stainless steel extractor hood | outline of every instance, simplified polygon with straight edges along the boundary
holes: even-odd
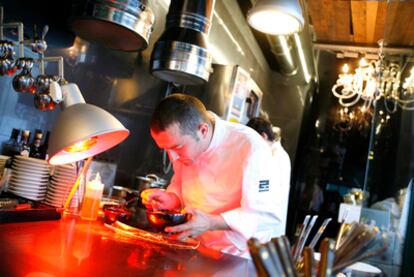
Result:
[[[151,57],[150,68],[152,74],[158,78],[168,82],[172,82],[185,85],[199,85],[207,82],[212,71],[212,57],[208,50],[207,43],[207,36],[210,29],[211,20],[214,4],[214,0],[175,0],[171,2],[167,16],[166,27],[164,32],[155,44]]]
[[[147,0],[74,0],[72,5],[73,13],[69,21],[70,27],[72,31],[84,39],[104,46],[110,48],[125,51],[135,51],[142,50],[148,47],[148,44],[155,18],[153,13],[147,5]]]

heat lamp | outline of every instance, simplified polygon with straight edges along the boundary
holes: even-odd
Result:
[[[50,164],[57,165],[79,161],[103,152],[119,144],[129,135],[129,131],[110,113],[99,107],[86,103],[77,85],[73,83],[69,83],[61,86],[63,98],[61,105],[62,111],[58,116],[57,120],[52,130],[48,151],[49,157],[48,161]]]

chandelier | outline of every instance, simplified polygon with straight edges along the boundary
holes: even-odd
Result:
[[[350,107],[361,102],[362,110],[368,110],[376,101],[383,100],[388,113],[392,113],[396,112],[398,107],[410,111],[414,110],[414,66],[411,70],[410,75],[406,78],[401,88],[401,69],[399,63],[385,61],[383,51],[383,40],[379,42],[380,48],[378,60],[372,60],[368,61],[363,58],[359,61],[359,66],[355,69],[355,73],[349,73],[350,67],[345,63],[332,90],[333,95],[338,98],[339,104],[344,107]]]
[[[352,129],[360,131],[364,131],[369,130],[372,118],[372,111],[364,109],[365,108],[357,105],[354,107],[339,107],[338,109],[334,108],[335,112],[333,116],[333,128],[338,131],[346,133],[352,130]]]

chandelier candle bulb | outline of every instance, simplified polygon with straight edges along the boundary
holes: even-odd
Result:
[[[80,214],[80,218],[87,220],[96,220],[98,215],[98,211],[100,207],[100,202],[103,194],[104,184],[100,182],[102,181],[98,172],[95,179],[91,181],[86,184],[85,193]]]

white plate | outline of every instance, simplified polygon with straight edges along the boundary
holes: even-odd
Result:
[[[56,172],[56,170],[53,176],[57,177],[58,178],[67,178],[76,179],[77,177],[77,175],[75,174],[70,173]]]
[[[66,189],[61,189],[61,190],[53,188],[49,186],[48,189],[48,193],[54,195],[68,194],[70,190],[65,188]]]
[[[14,189],[18,188],[17,189],[21,188],[22,189],[36,189],[47,190],[47,185],[37,186],[30,185],[18,184],[9,184],[9,187]]]
[[[46,194],[46,190],[42,191],[22,191],[18,189],[8,187],[7,191],[16,192],[23,194],[27,194],[28,195],[40,197],[40,196],[44,197]]]
[[[26,185],[39,186],[43,186],[48,184],[48,180],[40,181],[33,180],[33,181],[28,180],[24,180],[18,179],[13,176],[10,179],[10,183],[13,183],[18,185],[21,184]]]
[[[63,207],[64,203],[60,202],[58,202],[50,201],[46,199],[43,201],[49,205],[56,207]]]
[[[11,175],[16,177],[21,178],[28,179],[26,178],[37,179],[49,179],[50,175],[46,172],[47,173],[33,173],[33,172],[17,170],[12,167],[12,171]]]
[[[70,174],[76,174],[74,175],[78,174],[76,172],[76,168],[73,167],[67,168],[58,167],[54,169],[56,170],[54,171],[58,172]]]
[[[66,180],[56,180],[52,179],[50,182],[50,184],[51,184],[58,188],[64,187],[68,187],[69,185],[69,187],[74,186],[72,185],[76,182],[72,180],[73,181],[68,180],[64,181]]]
[[[29,181],[34,182],[32,181],[43,182],[48,182],[49,178],[49,176],[47,175],[41,176],[43,175],[33,175],[28,173],[24,173],[12,171],[11,178],[13,178],[20,181]]]
[[[22,189],[26,190],[39,191],[37,190],[47,191],[47,186],[36,186],[38,187],[30,186],[18,185],[14,185],[12,184],[8,186],[10,187],[9,188],[13,189],[14,190],[18,190]]]
[[[49,192],[53,194],[60,194],[69,193],[70,189],[65,188],[61,189],[57,188],[53,188],[49,186],[48,189]]]
[[[26,169],[40,171],[44,172],[45,171],[49,172],[50,170],[51,169],[47,166],[43,166],[38,164],[32,164],[24,162],[16,161],[15,161],[11,164],[18,168],[22,168],[26,170]]]
[[[51,182],[55,183],[56,184],[69,184],[71,185],[75,183],[76,181],[76,179],[62,178],[53,178],[52,176]]]
[[[33,169],[19,168],[13,165],[12,167],[13,173],[14,171],[18,174],[25,174],[25,173],[37,176],[50,176],[49,173],[49,171],[40,171],[36,169]]]
[[[48,201],[59,202],[66,201],[67,197],[67,195],[54,196],[54,195],[47,194],[46,197],[46,199],[50,200]]]
[[[38,194],[42,194],[46,193],[47,189],[48,188],[32,188],[14,187],[8,187],[12,190],[17,192],[28,193]]]
[[[9,191],[18,196],[19,196],[32,200],[36,201],[40,201],[44,199],[44,195],[43,195],[28,193],[17,192],[9,189],[8,191]]]
[[[49,166],[48,162],[45,160],[34,158],[23,156],[14,156],[14,159],[18,161],[22,161],[27,162],[33,164],[33,163],[43,165]]]
[[[46,195],[46,198],[44,198],[50,202],[57,203],[62,203],[62,202],[64,203],[65,202],[67,197],[51,197],[50,195]]]
[[[56,201],[60,200],[59,201],[63,199],[66,199],[67,197],[67,195],[66,194],[58,195],[53,195],[49,194],[49,191],[46,196],[46,198],[50,200]]]
[[[9,156],[1,155],[0,155],[0,160],[6,160],[12,157]]]
[[[76,164],[64,164],[60,165],[56,165],[56,167],[55,165],[56,169],[71,169],[76,168]]]
[[[30,170],[34,170],[37,172],[41,171],[42,172],[49,172],[49,167],[45,166],[43,166],[35,164],[25,163],[27,162],[14,161],[12,164],[12,166],[14,166],[18,169]]]
[[[67,197],[66,196],[54,197],[49,196],[51,195],[46,195],[45,199],[51,202],[58,203],[62,203],[62,202],[64,203],[65,202]]]
[[[48,187],[49,188],[54,191],[68,191],[72,188],[71,187],[70,185],[66,185],[62,184],[58,185],[53,183],[50,183]]]

